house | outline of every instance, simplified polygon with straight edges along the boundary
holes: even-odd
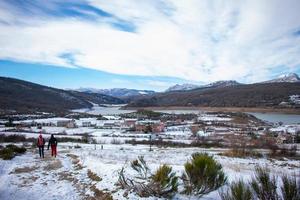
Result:
[[[56,126],[59,127],[67,127],[68,124],[72,122],[72,120],[59,120],[56,122]]]
[[[135,129],[136,131],[147,132],[156,132],[154,133],[164,132],[165,127],[164,123],[159,120],[146,120],[142,121],[137,121],[135,125]]]
[[[66,126],[68,128],[76,128],[77,126],[75,120],[73,120],[69,122]]]
[[[90,121],[82,121],[82,127],[91,127],[92,125]]]
[[[122,125],[121,124],[121,128],[134,128],[137,121],[137,119],[124,119],[124,121]]]

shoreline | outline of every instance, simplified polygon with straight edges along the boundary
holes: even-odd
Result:
[[[287,114],[300,114],[300,109],[280,108],[263,108],[243,107],[193,107],[175,106],[171,106],[169,107],[122,107],[121,110],[134,110],[143,109],[156,111],[157,110],[183,110],[181,111],[188,110],[202,111],[209,112],[249,112],[264,113],[268,113]]]

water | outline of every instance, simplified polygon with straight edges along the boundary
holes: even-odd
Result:
[[[282,122],[284,124],[293,124],[300,123],[300,115],[294,114],[290,114],[272,113],[264,113],[252,112],[248,112],[248,113],[253,115],[259,119],[270,122],[275,123]]]
[[[136,110],[121,110],[121,106],[112,106],[104,107],[96,105],[95,105],[90,109],[81,109],[73,110],[73,112],[78,112],[91,114],[96,115],[102,114],[100,115],[115,115],[127,113],[133,112]]]
[[[300,123],[300,115],[296,114],[292,114],[272,113],[268,113],[250,112],[246,112],[253,115],[259,119],[270,122],[275,123],[281,122],[284,124],[293,124]],[[103,107],[96,105],[94,105],[94,107],[90,109],[83,109],[75,110],[73,111],[93,114],[112,115],[116,115],[124,113],[128,113],[136,111],[137,110],[121,110],[121,106],[113,106]],[[200,114],[204,112],[200,110],[185,110],[181,109],[173,110],[166,110],[154,109],[154,111],[167,113],[172,114]]]

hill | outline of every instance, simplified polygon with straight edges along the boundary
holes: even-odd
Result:
[[[188,91],[177,91],[160,93],[146,97],[141,97],[131,101],[128,105],[128,107],[146,107],[165,106],[163,107],[172,106],[197,106],[220,107],[281,107],[285,101],[287,107],[297,107],[300,105],[291,100],[291,96],[300,94],[300,83],[290,83],[284,82],[282,83],[261,83],[240,85],[236,85],[228,87],[214,88],[209,87],[205,88],[200,88]]]
[[[113,97],[105,95],[92,93],[79,92],[62,90],[33,83],[21,80],[10,78],[0,77],[0,111],[4,112],[9,111],[23,112],[24,113],[39,111],[48,112],[65,112],[71,109],[88,108],[92,107],[91,103],[102,104],[115,104],[124,103],[123,100]]]
[[[120,88],[104,89],[86,88],[80,88],[76,90],[80,92],[94,93],[97,93],[111,96],[121,98],[125,98],[134,96],[145,95],[154,94],[155,92],[156,91],[148,90],[140,90],[134,89]]]

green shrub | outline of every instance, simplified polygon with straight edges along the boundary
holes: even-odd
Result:
[[[164,164],[160,166],[151,178],[151,181],[149,185],[155,193],[155,196],[172,196],[173,193],[177,191],[178,187],[178,177],[177,177],[175,172],[172,172],[172,167],[169,166]]]
[[[144,156],[139,156],[138,159],[131,162],[131,167],[136,171],[137,175],[133,177],[125,173],[125,167],[122,167],[118,174],[119,174],[118,182],[115,184],[122,189],[126,189],[128,191],[132,191],[136,193],[141,197],[148,197],[152,196],[161,197],[172,197],[177,190],[178,184],[178,178],[173,171],[171,167],[167,165],[163,165],[158,168],[152,176],[152,174],[143,157]]]
[[[8,145],[5,147],[13,150],[13,152],[20,154],[22,154],[26,152],[26,148],[24,147],[19,147],[15,145],[12,144]]]
[[[252,180],[251,184],[252,188],[256,195],[258,199],[263,200],[279,200],[279,197],[276,190],[277,188],[277,180],[275,176],[271,176],[270,173],[269,169],[260,167],[256,167],[255,170],[255,176]]]
[[[252,195],[251,187],[246,183],[241,180],[239,180],[239,181],[231,183],[228,191],[226,192],[222,191],[219,193],[222,200],[254,200],[253,193]]]
[[[288,175],[283,175],[282,178],[282,182],[283,184],[281,188],[283,200],[300,200],[300,181],[298,184],[297,182],[295,173],[292,177],[286,176]]]
[[[8,148],[3,148],[5,149],[0,150],[0,157],[4,160],[11,160],[15,155],[14,151],[12,149]]]
[[[9,144],[11,145],[8,145],[4,148],[0,150],[0,158],[4,159],[5,160],[10,160],[15,157],[16,154],[22,154],[26,152],[26,148],[22,147],[19,147],[15,145]]]
[[[185,171],[182,176],[182,178],[184,185],[184,193],[189,194],[193,194],[201,196],[206,194],[217,189],[222,186],[228,181],[222,169],[222,167],[217,161],[213,159],[213,157],[205,153],[196,153],[192,155],[192,159],[184,165]]]

